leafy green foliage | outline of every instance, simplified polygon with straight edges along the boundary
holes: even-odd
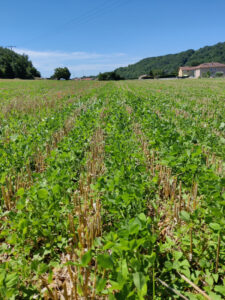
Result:
[[[35,77],[41,77],[40,72],[37,71],[33,66],[31,61],[29,61],[28,56],[24,55],[20,55],[11,50],[1,47],[0,48],[0,78],[10,78],[32,79]]]
[[[82,276],[85,272],[95,290],[92,295],[114,299],[144,299],[151,297],[158,299],[175,299],[177,295],[160,283],[163,282],[176,291],[191,299],[201,299],[200,295],[180,277],[179,273],[184,275],[213,299],[222,299],[225,285],[224,278],[225,248],[224,231],[225,225],[224,210],[225,204],[224,181],[224,158],[225,150],[223,138],[225,120],[223,111],[224,89],[223,79],[216,79],[212,84],[210,80],[154,82],[150,86],[144,82],[97,83],[101,86],[79,97],[60,97],[49,109],[45,107],[34,114],[25,109],[20,112],[18,108],[1,114],[0,181],[6,191],[10,191],[9,179],[14,187],[15,176],[23,170],[25,182],[30,177],[29,185],[18,188],[12,199],[13,205],[11,209],[7,208],[1,191],[1,209],[0,257],[2,261],[0,268],[0,294],[3,299],[30,299],[42,297],[43,285],[42,279],[46,278],[48,284],[52,283],[56,270],[69,266],[79,280],[76,291],[84,298],[84,280]],[[88,153],[92,147],[90,141],[97,127],[104,130],[104,170],[90,186],[91,200],[99,199],[101,208],[101,235],[96,237],[92,245],[77,243],[79,219],[86,220],[86,216],[78,213],[80,204],[89,207],[87,199],[80,199],[75,210],[76,192],[85,180],[83,176],[87,170]],[[45,151],[55,134],[62,131],[70,119],[71,129],[59,139],[51,151]],[[37,147],[44,156],[44,169],[38,172],[34,167]],[[65,262],[61,257],[78,252],[80,256]],[[45,81],[46,85],[63,88],[61,82]],[[176,197],[172,197],[171,187],[176,177]],[[6,105],[13,96],[3,91]],[[28,162],[31,167],[31,174],[26,174]],[[22,134],[21,127],[26,129],[26,137]],[[74,223],[71,227],[70,214]],[[170,186],[169,194],[164,192]]]
[[[222,72],[216,72],[215,75],[215,77],[223,77],[224,75],[224,73]]]
[[[106,72],[104,73],[100,73],[98,76],[98,80],[101,81],[119,80],[122,80],[123,78],[115,72]]]
[[[54,71],[54,73],[51,77],[51,79],[55,79],[59,80],[62,79],[69,80],[71,75],[71,74],[68,68],[66,67],[62,68],[58,67],[60,68],[56,68]]]

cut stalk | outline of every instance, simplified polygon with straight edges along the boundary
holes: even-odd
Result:
[[[153,300],[155,299],[155,269],[153,266]]]
[[[203,296],[206,298],[204,299],[210,300],[214,300],[210,297],[202,290],[190,280],[185,276],[182,274],[178,272],[177,272],[183,280],[187,282],[189,284],[198,292]]]
[[[220,248],[221,240],[221,234],[220,231],[218,236],[217,251],[216,262],[215,273],[219,272],[218,271],[219,261]]]
[[[164,286],[170,290],[175,294],[179,296],[181,298],[185,300],[187,300],[189,299],[184,296],[179,292],[171,287],[165,282],[158,278],[157,277],[157,281],[158,281]]]
[[[190,261],[192,261],[193,255],[193,241],[192,230],[192,226],[190,229]]]

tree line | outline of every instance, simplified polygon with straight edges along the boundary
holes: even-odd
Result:
[[[41,77],[41,75],[39,71],[34,67],[32,63],[29,59],[27,55],[23,54],[24,55],[21,55],[11,50],[6,48],[0,47],[0,78],[7,79],[12,79],[16,78],[23,79],[33,79],[36,77]],[[71,74],[68,68],[66,67],[63,68],[59,67],[54,70],[54,74],[49,78],[58,80],[62,79],[69,80],[71,75]]]
[[[22,55],[18,54],[13,51],[6,48],[0,47],[0,78],[4,78],[11,79],[15,78],[26,79],[33,79],[36,77],[41,77],[41,75],[39,71],[34,67],[32,63],[29,59],[27,55]]]

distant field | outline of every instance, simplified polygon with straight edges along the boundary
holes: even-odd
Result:
[[[224,299],[225,291],[225,79],[200,79],[196,80],[158,80],[109,82],[85,81],[30,81],[0,80],[0,277],[0,299],[189,299]]]

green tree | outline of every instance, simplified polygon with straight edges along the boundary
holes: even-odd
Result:
[[[159,78],[165,74],[163,70],[159,69],[155,69],[152,71],[154,78]]]
[[[198,66],[200,64],[199,61],[192,61],[191,63],[190,61],[190,66]]]
[[[149,72],[149,76],[153,78],[154,77],[153,72],[151,69]]]
[[[30,68],[30,72],[33,77],[41,77],[41,73],[35,68],[32,66],[32,63],[31,66],[28,68]]]
[[[100,73],[98,76],[98,80],[101,81],[117,80],[123,80],[123,78],[118,74],[114,71],[115,72],[110,72]]]
[[[54,79],[60,80],[61,79],[69,80],[71,75],[71,74],[68,68],[66,67],[62,68],[58,67],[60,68],[56,68],[54,71],[54,73],[51,78]]]
[[[13,64],[14,73],[16,78],[27,79],[28,79],[32,78],[31,74],[27,74],[27,60],[28,60],[27,56],[22,56],[17,59],[16,63]]]
[[[4,73],[4,77],[7,78],[11,79],[15,77],[14,74],[13,69],[10,63],[8,62],[5,63]]]
[[[11,50],[10,50],[6,48],[0,47],[0,67],[1,71],[0,74],[0,78],[15,78],[28,79],[32,79],[35,77],[39,77],[42,75],[33,66],[27,55],[20,55]]]

